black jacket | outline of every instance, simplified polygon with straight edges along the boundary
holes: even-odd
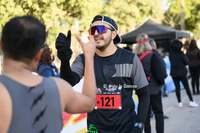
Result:
[[[190,46],[187,50],[186,54],[189,60],[189,67],[195,67],[200,65],[200,52],[199,48],[194,46]]]
[[[144,70],[146,74],[146,75],[150,77],[149,85],[149,89],[150,95],[157,95],[160,91],[162,87],[162,86],[164,83],[164,78],[162,72],[160,63],[158,58],[156,54],[154,53],[155,52],[151,53],[145,56],[141,61],[143,65]],[[138,55],[139,57],[142,55]]]
[[[170,74],[172,77],[182,76],[186,76],[187,75],[187,71],[186,66],[189,62],[189,60],[185,54],[181,51],[182,46],[183,46],[181,42],[181,44],[179,43],[173,43],[171,47],[171,51],[169,53],[169,59],[171,63],[171,67]]]
[[[158,57],[161,68],[162,72],[162,77],[163,75],[162,79],[164,80],[167,76],[166,68],[166,64],[163,59],[163,58],[156,50],[152,50],[157,56]],[[164,82],[164,81],[163,80],[163,82]]]

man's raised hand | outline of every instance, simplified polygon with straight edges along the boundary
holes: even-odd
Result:
[[[92,56],[93,58],[95,51],[96,47],[94,38],[92,36],[88,36],[88,38],[89,42],[86,43],[85,44],[77,34],[76,37],[81,46],[82,49],[85,56]]]

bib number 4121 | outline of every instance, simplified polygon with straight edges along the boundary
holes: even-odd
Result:
[[[96,98],[95,109],[119,109],[123,108],[121,106],[121,96],[119,95],[96,95]]]

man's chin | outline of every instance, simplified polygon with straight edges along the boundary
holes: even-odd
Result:
[[[96,45],[96,48],[101,51],[103,51],[105,49],[104,45]]]

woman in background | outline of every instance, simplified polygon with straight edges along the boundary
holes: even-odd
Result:
[[[37,73],[42,76],[47,77],[51,76],[56,77],[60,77],[59,71],[58,70],[56,66],[52,63],[54,60],[54,56],[52,52],[52,49],[48,47],[44,47],[43,50],[40,61],[38,64],[37,69]]]
[[[189,69],[191,76],[191,83],[193,91],[193,95],[197,95],[200,94],[199,89],[199,80],[200,64],[200,52],[199,48],[198,48],[195,40],[192,40],[190,44],[188,49],[187,50],[186,54],[189,60]]]
[[[187,76],[186,78],[187,72],[186,65],[188,65],[189,61],[187,57],[181,50],[183,46],[182,42],[178,41],[180,40],[175,40],[172,42],[171,49],[171,50],[169,54],[169,58],[171,63],[171,67],[170,74],[171,75],[176,88],[176,94],[178,102],[178,106],[179,108],[183,108],[182,101],[181,103],[180,86],[180,80],[183,83],[184,87],[185,88],[190,101],[189,106],[192,107],[197,107],[198,105],[193,99],[189,86]]]

